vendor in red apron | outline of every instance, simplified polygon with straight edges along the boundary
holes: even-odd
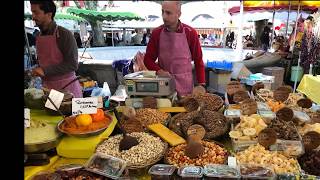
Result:
[[[151,38],[148,43],[144,60],[145,66],[150,70],[156,71],[158,75],[174,77],[177,92],[179,96],[184,96],[192,93],[194,82],[193,84],[192,66],[191,62],[193,59],[195,67],[197,82],[200,85],[205,85],[205,69],[202,57],[202,52],[197,32],[192,27],[180,22],[179,18],[181,15],[181,4],[177,1],[164,1],[162,4],[162,15],[164,24],[154,29],[152,32]],[[158,59],[158,63],[156,63],[157,57]]]
[[[30,1],[32,14],[32,17],[36,24],[40,29],[40,34],[36,38],[36,45],[39,67],[37,67],[32,70],[32,74],[35,76],[41,76],[43,83],[43,87],[51,89],[60,90],[64,90],[72,93],[74,97],[82,97],[82,90],[79,82],[76,78],[75,72],[78,67],[78,50],[77,46],[76,41],[72,33],[68,30],[62,27],[57,25],[54,20],[55,13],[56,11],[56,7],[53,1]]]

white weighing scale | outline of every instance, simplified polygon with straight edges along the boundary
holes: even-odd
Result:
[[[172,107],[173,101],[177,99],[177,94],[175,90],[175,84],[174,80],[170,77],[163,77],[155,75],[155,71],[141,71],[137,72],[131,73],[124,76],[126,93],[127,93],[128,97],[125,102],[126,106],[131,106],[135,108],[143,108],[143,98],[149,96],[157,98],[157,108],[164,107]]]

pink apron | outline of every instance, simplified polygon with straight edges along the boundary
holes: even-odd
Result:
[[[63,56],[57,45],[56,37],[59,37],[59,34],[57,30],[57,26],[53,35],[39,36],[37,36],[36,41],[37,54],[38,56],[40,67],[44,68],[49,66],[52,65],[56,65],[62,62],[63,60]],[[75,71],[68,73],[56,76],[42,77],[43,82],[43,86],[50,89],[61,90],[62,90],[62,86],[63,87],[76,78]],[[82,97],[82,90],[79,81],[77,80],[72,83],[63,89],[73,94],[75,96],[74,97],[78,98]]]
[[[159,50],[159,66],[164,70],[169,72],[173,76],[175,80],[176,90],[179,96],[184,96],[188,94],[191,94],[193,87],[192,65],[191,63],[192,59],[186,36],[184,29],[182,33],[168,32],[163,29],[160,35]]]

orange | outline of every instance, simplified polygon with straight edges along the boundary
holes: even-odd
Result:
[[[91,114],[91,115],[93,122],[101,121],[105,119],[105,115],[103,110],[101,109],[97,109],[97,113],[93,114]]]
[[[79,126],[90,126],[88,125],[92,124],[92,117],[90,115],[86,114],[80,114],[82,115],[78,115],[76,118],[76,124]]]

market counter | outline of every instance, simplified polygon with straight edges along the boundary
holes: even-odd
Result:
[[[315,76],[307,74],[305,74],[302,79],[297,89],[297,91],[298,91],[304,94],[313,101],[318,104],[320,104],[319,87],[320,89],[320,75]]]

